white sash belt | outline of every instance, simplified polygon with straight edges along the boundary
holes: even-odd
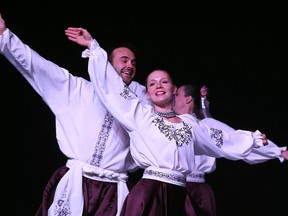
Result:
[[[152,179],[156,180],[173,184],[185,187],[186,183],[186,179],[184,175],[180,172],[175,171],[156,167],[149,167],[144,170],[143,176],[142,178]]]
[[[58,185],[56,189],[55,196],[53,202],[48,211],[48,216],[65,215],[82,215],[84,202],[82,186],[82,176],[99,181],[117,183],[117,191],[118,199],[117,205],[118,207],[116,215],[119,215],[124,201],[129,191],[127,187],[126,182],[128,178],[127,174],[121,173],[116,173],[112,171],[93,166],[80,161],[73,159],[67,160],[66,166],[70,168],[67,173],[63,176]]]

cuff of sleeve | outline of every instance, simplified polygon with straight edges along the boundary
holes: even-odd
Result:
[[[252,135],[254,146],[255,147],[265,146],[263,144],[262,136],[262,133],[258,130],[256,130]]]
[[[91,44],[91,45],[90,49],[85,49],[82,53],[81,57],[84,58],[89,58],[91,54],[91,51],[94,50],[99,47],[99,43],[94,39]]]
[[[286,151],[287,149],[286,145],[285,147],[280,147],[279,150],[280,148],[280,153],[278,157],[278,159],[279,159],[281,163],[285,160],[282,154],[282,151]]]

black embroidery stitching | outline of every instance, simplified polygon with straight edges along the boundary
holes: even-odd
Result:
[[[69,199],[66,198],[67,194],[67,191],[65,190],[66,191],[62,194],[62,198],[61,198],[58,200],[56,206],[55,204],[55,208],[54,215],[59,215],[64,216],[71,215],[70,204]]]
[[[209,129],[212,131],[211,137],[213,140],[213,137],[216,141],[216,146],[220,148],[221,148],[221,147],[223,144],[223,131],[218,129],[212,128]]]
[[[101,131],[99,133],[98,140],[95,146],[93,156],[92,154],[92,159],[90,163],[90,165],[93,165],[99,167],[101,163],[102,157],[103,159],[103,154],[105,150],[108,138],[109,137],[113,122],[114,118],[111,114],[107,111],[104,117],[104,122],[101,127]]]
[[[187,144],[191,141],[192,137],[191,127],[189,126],[184,122],[183,123],[183,127],[179,129],[176,129],[172,126],[174,125],[167,125],[162,118],[158,117],[152,121],[158,128],[162,134],[163,133],[170,141],[173,139],[176,141],[176,145],[180,148],[183,144]]]
[[[171,174],[164,173],[164,172],[149,170],[145,170],[144,173],[145,174],[158,177],[160,178],[164,178],[170,180],[183,183],[186,183],[186,179],[182,177]]]
[[[130,86],[125,85],[123,90],[124,91],[119,94],[125,99],[133,97],[131,96],[133,95],[137,97],[137,94],[132,91],[129,87]]]

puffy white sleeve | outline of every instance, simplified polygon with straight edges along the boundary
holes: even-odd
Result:
[[[77,83],[77,79],[71,79],[72,77],[67,70],[58,66],[57,65],[41,56],[35,51],[25,44],[12,32],[7,28],[4,33],[0,37],[0,48],[1,54],[5,56],[8,61],[18,70],[34,89],[50,107],[54,113],[56,112],[60,112],[65,106],[69,104],[69,98],[74,95],[73,92],[81,85]]]
[[[262,141],[261,132],[257,131],[252,134],[252,137],[254,145],[244,159],[242,160],[250,164],[262,163],[268,160],[275,159],[279,159],[281,163],[282,161],[283,163],[284,159],[281,154],[281,151],[283,151],[287,149],[287,147],[280,147],[278,146],[270,140],[268,140],[268,145],[263,146]],[[227,133],[236,132],[238,131],[224,123],[212,118],[206,118],[202,120],[201,121],[201,122],[211,128],[217,128]],[[243,142],[239,140],[235,139],[235,146],[230,146],[233,147],[236,151],[239,147],[243,147]]]
[[[276,159],[278,158],[281,163],[285,160],[284,159],[280,152],[287,150],[287,148],[286,146],[280,147],[270,140],[268,140],[268,145],[257,147],[259,148],[254,148],[251,152],[244,160],[246,162],[250,164],[255,164],[260,163],[268,161],[266,160]]]
[[[214,157],[222,157],[233,160],[238,160],[246,158],[249,154],[258,144],[256,144],[254,138],[253,134],[249,131],[241,130],[235,130],[224,124],[214,119],[210,118],[206,118],[200,121],[194,119],[193,134],[195,141],[195,154],[205,154]]]
[[[152,107],[148,105],[143,105],[135,92],[131,91],[131,89],[123,82],[121,78],[108,61],[107,54],[105,50],[103,50],[98,44],[98,47],[90,51],[90,55],[88,63],[88,70],[90,78],[99,97],[109,112],[129,131],[133,131],[142,126],[143,122],[147,122],[146,118],[150,117]]]

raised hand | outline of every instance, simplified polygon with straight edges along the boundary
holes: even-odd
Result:
[[[70,40],[74,42],[75,42],[80,45],[85,46],[88,48],[90,48],[90,46],[93,40],[93,38],[89,32],[86,29],[82,28],[69,27],[65,30],[65,34],[68,38]]]

